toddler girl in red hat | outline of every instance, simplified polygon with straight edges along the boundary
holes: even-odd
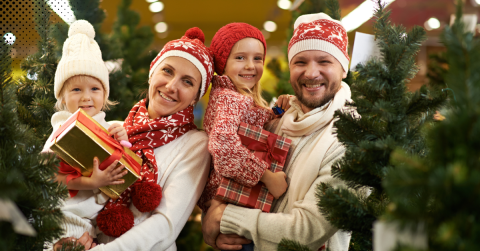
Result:
[[[260,30],[246,23],[231,23],[221,28],[213,37],[210,48],[214,57],[216,75],[213,79],[210,97],[204,120],[204,129],[209,136],[208,149],[212,156],[211,171],[206,187],[198,204],[204,211],[221,203],[213,198],[223,176],[246,186],[254,186],[261,180],[276,199],[286,191],[287,186],[285,173],[281,172],[274,173],[270,171],[267,162],[258,158],[242,144],[240,138],[237,134],[238,128],[241,122],[256,126],[262,127],[275,116],[261,95],[261,87],[259,83],[263,72],[266,49],[266,43],[263,35]]]

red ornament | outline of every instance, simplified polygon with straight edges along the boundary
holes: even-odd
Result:
[[[99,213],[97,217],[97,225],[101,231],[105,234],[109,236],[115,237],[119,237],[133,227],[134,223],[134,218],[133,214],[127,207],[121,206],[115,206],[104,210]]]
[[[161,187],[157,184],[152,182],[141,182],[132,186],[132,197],[131,195],[133,205],[141,212],[148,212],[152,211],[157,208],[160,203],[162,196],[162,191]]]

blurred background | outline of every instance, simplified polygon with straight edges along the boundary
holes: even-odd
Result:
[[[47,20],[38,21],[46,14],[35,8],[36,2],[28,0],[2,0],[0,4],[0,26],[3,39],[12,45],[13,73],[15,78],[24,77],[31,81],[36,81],[37,73],[34,67],[22,66],[22,62],[31,55],[41,52],[45,45],[40,45],[41,31],[52,46],[57,60],[60,58],[62,45],[67,36],[68,25],[78,19],[86,19],[96,27],[96,39],[100,46],[110,74],[111,97],[121,103],[107,114],[107,119],[124,119],[132,105],[141,99],[140,93],[147,88],[148,68],[151,61],[167,41],[180,38],[190,27],[198,27],[204,31],[207,47],[218,28],[232,22],[246,22],[262,30],[268,45],[264,74],[261,81],[267,101],[278,95],[291,92],[285,79],[288,70],[286,50],[295,18],[301,14],[321,12],[324,8],[322,0],[244,0],[240,1],[226,0],[97,0],[47,0],[51,13]],[[408,85],[410,91],[417,90],[422,85],[435,80],[433,68],[443,66],[437,55],[445,50],[439,40],[439,36],[443,27],[450,24],[455,11],[454,0],[384,0],[392,12],[391,19],[393,23],[404,26],[408,29],[416,25],[425,27],[428,39],[424,42],[416,60],[420,70]],[[373,34],[372,25],[373,3],[369,0],[339,0],[342,22],[347,29],[349,36],[349,52],[351,56],[356,31]],[[201,217],[197,208],[178,240],[178,250],[206,250],[210,248],[203,243],[199,222]],[[480,29],[477,16],[480,9],[480,0],[464,0],[464,20],[471,31],[477,34]],[[208,102],[208,93],[197,105],[195,111],[196,124],[201,128],[203,114]]]
[[[104,59],[113,71],[121,69],[127,76],[111,78],[111,84],[126,82],[127,90],[122,87],[112,87],[112,92],[124,93],[131,91],[130,95],[110,94],[123,104],[115,110],[124,110],[132,106],[128,100],[146,88],[146,74],[150,61],[166,42],[180,38],[187,29],[195,26],[201,28],[205,35],[207,47],[216,30],[231,22],[246,22],[262,30],[268,44],[267,55],[265,64],[270,70],[265,70],[261,81],[267,101],[283,92],[289,92],[288,88],[278,88],[279,76],[278,71],[287,71],[286,48],[294,20],[303,9],[309,11],[322,10],[322,0],[251,0],[235,1],[213,0],[196,1],[192,0],[137,0],[133,1],[119,0],[91,1],[68,0],[47,0],[53,12],[49,20],[54,28],[51,34],[57,43],[57,56],[60,56],[62,40],[66,38],[67,25],[78,19],[86,19],[95,24],[97,32],[96,40],[100,45]],[[417,57],[417,62],[420,68],[419,72],[409,85],[410,90],[415,90],[427,82],[429,55],[443,51],[438,37],[443,27],[450,23],[454,10],[454,0],[385,0],[392,12],[391,19],[394,23],[410,28],[415,25],[424,27],[427,31],[428,38]],[[32,0],[9,0],[3,1],[0,13],[4,37],[13,43],[13,59],[14,77],[24,74],[19,65],[24,58],[38,51],[37,43],[39,36],[35,29],[35,15]],[[349,53],[351,54],[356,31],[372,34],[372,19],[373,5],[370,0],[339,0],[342,20],[349,33]],[[480,0],[465,0],[465,17],[469,19],[473,30],[477,30],[477,16]],[[197,105],[196,113],[197,125],[201,126],[203,112],[208,101],[208,94]],[[114,111],[106,115],[113,119],[122,119],[124,111]],[[268,67],[272,59],[275,59],[275,65]],[[122,65],[126,60],[129,66]]]

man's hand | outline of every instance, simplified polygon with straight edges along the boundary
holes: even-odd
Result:
[[[216,246],[221,250],[241,250],[243,244],[247,244],[252,242],[252,241],[241,236],[234,234],[224,234],[220,233],[217,238],[216,241]]]
[[[216,241],[217,237],[220,233],[220,224],[223,213],[227,205],[223,203],[212,203],[205,216],[202,223],[202,230],[204,241],[215,249],[219,249],[216,245]]]

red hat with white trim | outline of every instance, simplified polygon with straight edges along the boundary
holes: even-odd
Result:
[[[191,62],[200,72],[202,77],[200,91],[200,98],[204,95],[208,89],[210,83],[214,73],[213,64],[213,58],[208,48],[204,44],[205,38],[202,30],[196,27],[193,27],[186,31],[185,35],[182,38],[168,42],[151,63],[149,74],[150,78],[158,65],[166,58],[172,56],[181,57]]]
[[[309,14],[298,17],[294,24],[294,34],[291,39],[288,46],[288,57],[289,63],[295,55],[303,51],[312,50],[318,50],[326,52],[335,57],[341,64],[345,72],[348,72],[349,57],[347,49],[348,43],[348,38],[347,33],[341,22],[333,19],[325,13],[319,13],[315,14]]]

